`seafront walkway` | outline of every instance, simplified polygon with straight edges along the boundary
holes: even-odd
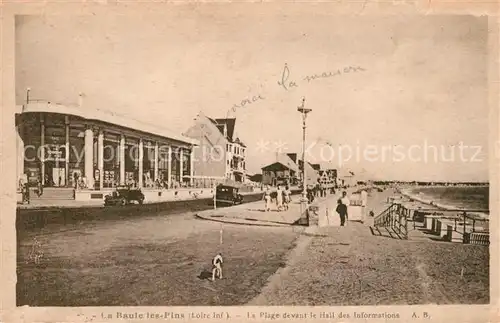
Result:
[[[367,217],[365,223],[350,221],[346,227],[333,226],[319,227],[307,230],[297,239],[295,249],[288,255],[286,267],[281,268],[270,278],[260,294],[248,303],[248,305],[330,305],[374,305],[449,304],[485,304],[489,302],[489,250],[487,246],[468,245],[434,241],[430,239],[417,239],[401,240],[372,234],[370,228],[373,224],[373,218]],[[387,197],[393,195],[392,190],[383,192],[373,192],[369,195],[367,208],[377,214],[383,211],[387,206]]]
[[[209,210],[197,213],[197,218],[208,220],[227,223],[247,225],[272,226],[288,226],[297,224],[301,216],[300,203],[301,195],[294,195],[288,209],[279,211],[277,209],[276,203],[271,203],[270,211],[265,212],[265,203],[263,200],[239,205],[228,208],[221,208],[213,210]],[[330,205],[332,200],[336,200],[338,194],[332,195],[329,194],[325,197],[316,197],[312,205],[319,205],[323,210],[328,202]]]

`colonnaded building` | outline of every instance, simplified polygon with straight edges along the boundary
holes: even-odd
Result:
[[[75,189],[75,199],[101,199],[106,191],[121,185],[126,185],[153,190],[172,188],[193,187],[193,149],[199,142],[195,139],[173,133],[165,129],[108,112],[81,106],[81,97],[79,105],[56,104],[44,101],[28,101],[17,108],[16,118],[17,142],[17,169],[19,181],[27,181],[30,186],[37,186],[40,182],[45,187]],[[156,197],[162,194],[154,192]]]

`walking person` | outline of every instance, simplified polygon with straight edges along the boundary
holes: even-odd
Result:
[[[340,200],[343,205],[345,205],[345,217],[347,221],[349,221],[348,216],[348,208],[350,204],[350,201],[348,197],[347,196],[347,192],[345,191],[343,191],[341,200]]]
[[[362,205],[361,214],[361,221],[363,224],[366,216],[366,210],[368,194],[367,194],[366,190],[363,189],[361,192],[361,207]]]
[[[23,205],[25,202],[29,204],[30,202],[30,196],[29,187],[27,182],[26,181],[23,185],[22,191],[23,199]]]
[[[73,180],[75,187],[75,189],[78,189],[79,175],[77,172],[74,172],[73,176]]]
[[[38,197],[42,196],[43,194],[43,184],[41,178],[37,178],[37,193]]]
[[[277,209],[279,213],[282,209],[283,205],[283,190],[282,192],[281,188],[279,184],[277,187],[277,194],[276,199]]]
[[[291,202],[291,198],[292,194],[290,187],[291,186],[287,186],[286,192],[287,191],[288,204],[292,203]]]
[[[290,197],[291,192],[290,191],[288,186],[287,185],[283,191],[283,206],[286,211],[289,209]]]
[[[265,193],[264,191],[263,199],[265,202],[265,212],[271,211],[270,210],[271,197],[270,192],[268,188],[267,187]]]
[[[343,204],[341,199],[338,199],[337,204],[336,212],[339,214],[341,222],[341,226],[344,226],[347,214],[347,209],[346,205]]]
[[[308,186],[306,192],[307,196],[308,202],[310,205],[314,200],[314,196],[313,189],[309,187]]]

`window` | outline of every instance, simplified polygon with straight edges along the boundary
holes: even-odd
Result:
[[[161,182],[170,180],[168,178],[168,163],[169,165],[168,156],[168,146],[162,144],[159,148],[158,172],[159,178]]]

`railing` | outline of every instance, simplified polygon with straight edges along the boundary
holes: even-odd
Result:
[[[380,214],[374,218],[374,225],[380,227],[387,227],[402,235],[407,239],[408,237],[408,221],[413,221],[413,230],[417,230],[417,222],[421,222],[420,228],[426,229],[440,235],[448,228],[449,233],[447,235],[451,242],[452,236],[458,235],[459,239],[464,243],[477,244],[481,244],[485,245],[489,244],[489,219],[479,214],[489,214],[489,210],[461,209],[443,209],[431,208],[425,209],[413,206],[408,206],[401,203],[393,203],[385,210]]]
[[[459,209],[448,209],[444,210],[434,209],[414,209],[406,208],[413,212],[414,210],[414,214],[420,213],[424,216],[433,216],[438,218],[442,220],[447,220],[453,222],[453,230],[458,232],[487,233],[489,232],[489,219],[480,217],[480,216],[474,214],[480,213],[485,214],[489,214],[489,210]]]
[[[402,235],[403,239],[408,239],[408,210],[404,208],[401,204],[393,203],[384,211],[374,218],[374,227],[384,227],[393,230],[397,234]]]

